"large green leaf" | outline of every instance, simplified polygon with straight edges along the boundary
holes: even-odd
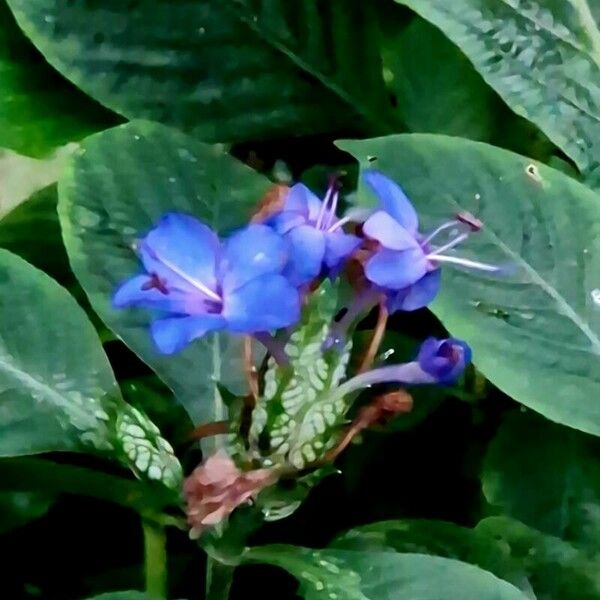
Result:
[[[9,148],[31,156],[43,156],[68,142],[77,141],[86,135],[116,122],[116,117],[95,103],[50,67],[17,26],[5,0],[0,1],[0,147]]]
[[[454,135],[488,141],[493,130],[497,98],[463,54],[434,27],[422,19],[416,18],[406,27],[401,29],[392,12],[386,25],[382,56],[388,88],[395,94],[398,105],[398,113],[411,131]]]
[[[68,293],[45,274],[6,250],[0,250],[0,440],[0,456],[14,456],[61,450],[88,451],[116,457],[141,475],[175,486],[179,484],[180,468],[171,449],[145,415],[123,401],[113,374],[93,327],[82,310]]]
[[[0,151],[0,217],[2,217],[28,199],[35,193],[56,182],[68,156],[76,144],[70,144],[59,149],[50,157],[46,159],[36,159],[21,155],[6,149]]]
[[[141,266],[133,248],[134,241],[147,233],[163,214],[169,211],[179,211],[194,215],[218,230],[227,230],[243,224],[269,186],[269,181],[230,157],[222,149],[206,145],[165,126],[146,122],[135,122],[96,135],[86,140],[68,168],[59,186],[59,211],[65,243],[73,269],[99,315],[168,384],[196,422],[220,420],[225,417],[225,408],[213,383],[219,381],[235,392],[244,392],[241,339],[222,334],[204,337],[173,357],[160,355],[154,347],[149,331],[149,315],[139,310],[114,310],[110,301],[117,285],[138,272]]]
[[[475,529],[475,533],[492,539],[508,553],[513,561],[524,571],[532,585],[538,599],[583,600],[595,600],[600,597],[600,555],[586,552],[558,538],[544,534],[515,520],[504,517],[490,517],[480,522]]]
[[[555,144],[565,151],[596,184],[600,182],[600,147],[597,141],[600,134],[600,33],[592,17],[588,0],[563,0],[520,2],[515,0],[395,0],[408,6],[438,27],[463,50],[486,80],[503,98],[514,111],[537,124]]]
[[[0,220],[0,246],[20,256],[64,285],[72,283],[73,278],[62,240],[56,207],[57,203],[57,194],[56,185],[52,185],[34,194],[27,200],[19,205]]]
[[[490,517],[480,522],[474,530],[441,521],[411,520],[380,522],[350,530],[334,542],[334,548],[367,552],[391,551],[432,554],[461,560],[478,566],[519,587],[529,598],[559,598],[563,600],[591,600],[597,598],[600,590],[600,557],[576,548],[567,542],[539,532],[515,520],[504,517]]]
[[[337,538],[331,546],[336,549],[369,552],[380,551],[392,551],[435,555],[458,560],[475,565],[511,583],[526,593],[531,592],[531,587],[520,564],[512,559],[505,546],[492,537],[481,532],[447,522],[421,519],[378,522],[349,530]]]
[[[445,266],[441,293],[431,307],[452,333],[467,340],[473,346],[475,363],[490,380],[515,399],[553,420],[600,436],[600,284],[597,275],[600,271],[600,204],[596,195],[586,187],[559,172],[509,152],[480,143],[442,136],[415,134],[339,143],[340,147],[354,155],[362,165],[380,169],[402,185],[413,200],[421,217],[424,232],[466,209],[484,222],[484,229],[461,246],[458,254],[507,267],[503,273],[493,275]]]
[[[532,413],[519,413],[512,415],[504,422],[490,446],[484,463],[482,479],[484,493],[490,503],[499,507],[508,515],[514,517],[539,530],[568,540],[600,552],[600,467],[598,463],[600,447],[596,439],[549,422]]]
[[[88,0],[8,0],[19,23],[52,65],[93,97],[129,118],[146,118],[184,127],[208,141],[229,141],[335,130],[347,126],[355,130],[357,118],[379,131],[390,131],[390,107],[384,88],[379,57],[377,34],[369,4],[357,1],[333,0],[317,4],[307,0],[161,0],[107,1]]]
[[[301,581],[301,596],[310,600],[406,600],[525,600],[527,596],[510,584],[479,568],[459,561],[429,555],[380,551],[315,550],[291,546],[276,545],[251,548],[246,553],[246,560],[272,563],[289,571]]]

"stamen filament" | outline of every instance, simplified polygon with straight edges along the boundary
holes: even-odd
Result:
[[[458,236],[446,244],[438,248],[435,248],[434,252],[430,253],[427,258],[434,259],[438,255],[456,246],[464,241],[469,237],[469,233],[463,233]]]
[[[222,299],[218,294],[199,281],[191,277],[169,261],[158,255],[156,252],[152,251],[152,253],[156,258],[177,275],[186,281],[216,302],[221,303]]]
[[[489,272],[496,272],[501,270],[501,267],[496,266],[467,259],[453,256],[437,255],[431,255],[427,258],[437,262],[445,262],[454,264]]]
[[[326,193],[326,195],[322,202],[321,206],[315,225],[315,229],[320,229],[323,223],[323,220],[326,213],[332,196],[334,192],[334,186],[331,184]]]
[[[339,229],[349,222],[353,221],[353,217],[348,216],[339,220],[335,223],[329,227],[328,232],[333,232]]]
[[[460,221],[455,219],[442,224],[438,227],[425,238],[421,243],[423,245],[427,244],[433,240],[438,234],[451,227],[461,225]]]
[[[324,228],[328,230],[331,226],[335,218],[338,202],[339,196],[339,192],[335,191],[333,195],[330,210],[329,208],[329,213],[327,217],[327,223],[324,222]]]

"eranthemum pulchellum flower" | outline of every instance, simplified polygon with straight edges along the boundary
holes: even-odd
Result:
[[[498,272],[500,267],[456,256],[447,253],[467,239],[471,232],[479,229],[480,225],[476,220],[457,217],[443,224],[427,235],[421,235],[418,230],[419,223],[417,214],[412,204],[399,185],[378,171],[368,170],[363,175],[364,181],[380,200],[380,207],[363,223],[363,232],[366,237],[379,243],[379,247],[366,262],[364,268],[366,278],[387,294],[389,312],[399,310],[412,311],[426,306],[435,298],[440,286],[440,263],[451,263],[465,267],[490,272]],[[460,234],[441,246],[434,245],[438,235],[451,228],[459,228]]]
[[[288,245],[277,233],[267,226],[258,224],[249,225],[222,242],[210,228],[191,216],[177,213],[168,213],[161,218],[158,224],[138,245],[138,252],[145,271],[123,283],[114,295],[113,305],[118,308],[133,306],[157,310],[157,318],[151,323],[151,334],[160,353],[170,354],[180,350],[193,340],[213,331],[225,329],[240,333],[253,333],[266,332],[289,326],[297,322],[300,314],[300,301],[297,289],[281,274],[289,259]]]
[[[345,233],[342,228],[350,219],[338,219],[336,215],[339,195],[335,180],[330,183],[323,202],[304,185],[299,183],[291,187],[284,201],[283,209],[269,218],[264,222],[287,239],[291,246],[291,255],[290,262],[284,273],[293,283],[300,285],[308,282],[322,274],[333,276],[337,275],[347,258],[357,249],[362,241],[356,236]]]
[[[344,383],[336,390],[336,395],[344,396],[355,391],[381,383],[393,383],[407,385],[432,384],[451,384],[457,380],[471,360],[471,349],[464,341],[453,338],[442,340],[431,337],[425,340],[422,344],[416,360],[406,363],[380,367],[355,376]]]

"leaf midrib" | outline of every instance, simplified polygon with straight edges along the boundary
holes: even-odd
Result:
[[[25,383],[31,389],[37,390],[44,396],[53,400],[54,404],[67,412],[65,405],[69,406],[69,411],[79,413],[79,418],[85,419],[89,419],[89,413],[81,408],[77,407],[75,403],[70,402],[69,398],[60,394],[45,382],[39,380],[28,372],[6,360],[0,359],[0,369],[9,375],[13,379],[20,383]],[[9,353],[4,356],[10,356]]]
[[[256,22],[243,16],[236,8],[234,0],[227,0],[230,10],[240,22],[244,24],[264,42],[285,56],[295,65],[316,79],[345,103],[354,112],[359,114],[375,127],[377,133],[383,134],[396,132],[401,125],[397,118],[392,120],[393,114],[391,109],[387,114],[391,117],[390,121],[381,118],[381,113],[376,108],[364,104],[360,99],[355,98],[333,80],[329,78],[282,43],[277,41],[274,37],[260,28]]]

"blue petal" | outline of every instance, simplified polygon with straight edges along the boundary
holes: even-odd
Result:
[[[142,242],[140,248],[142,262],[149,273],[155,273],[173,286],[190,291],[197,291],[204,286],[212,290],[216,290],[216,258],[219,251],[219,240],[215,233],[208,227],[193,217],[178,213],[168,213],[162,217],[157,227],[148,233]]]
[[[151,279],[148,275],[140,275],[132,278],[123,283],[115,292],[112,303],[114,308],[122,308],[130,306],[180,314],[205,314],[211,302],[205,295],[167,286],[164,290],[149,286]],[[212,306],[216,305],[213,300]]]
[[[325,257],[325,263],[330,269],[334,269],[347,259],[360,245],[362,240],[356,236],[344,233],[340,230],[331,233],[327,233],[325,237],[326,242]]]
[[[378,211],[368,218],[363,225],[363,232],[369,237],[378,241],[387,249],[400,251],[418,247],[418,243],[412,234],[401,225],[390,215],[384,211]]]
[[[260,224],[252,224],[231,236],[225,243],[223,258],[220,269],[223,279],[223,290],[229,292],[244,285],[251,280],[262,275],[281,272],[287,263],[289,251],[287,242],[268,226]]]
[[[306,224],[308,217],[297,211],[287,211],[287,210],[270,217],[264,224],[273,228],[278,234],[285,234],[295,227]]]
[[[391,314],[399,310],[406,311],[413,311],[428,306],[435,298],[440,288],[441,276],[441,269],[436,269],[428,273],[414,284],[390,296],[388,303],[388,309]]]
[[[394,251],[385,249],[378,252],[365,264],[365,275],[370,281],[383,288],[398,290],[405,288],[415,283],[427,273],[428,269],[427,259],[420,248],[416,250]]]
[[[222,315],[227,319],[229,330],[249,333],[274,330],[294,324],[300,319],[300,298],[297,289],[291,285],[287,279],[280,275],[266,275],[255,279],[226,296]]]
[[[151,333],[156,346],[159,352],[163,354],[172,354],[178,352],[195,339],[202,337],[208,332],[223,329],[226,325],[226,321],[221,315],[215,314],[208,314],[201,316],[192,316],[168,318],[154,321],[151,325]]]
[[[294,229],[288,233],[286,237],[289,241],[291,246],[290,260],[289,264],[284,273],[288,276],[291,282],[297,285],[309,282],[320,274],[322,269],[326,245],[324,233],[309,225],[305,225]]]
[[[363,173],[362,177],[369,187],[373,190],[380,200],[383,209],[387,212],[401,225],[412,234],[416,234],[418,227],[418,216],[412,204],[400,186],[380,172],[373,170],[368,170]]]
[[[322,206],[322,201],[308,188],[304,184],[298,183],[291,187],[289,192],[285,200],[285,210],[293,211],[302,213],[308,220],[315,221],[317,218]]]
[[[179,310],[185,297],[180,291],[175,295],[170,293],[166,294],[155,288],[146,289],[150,279],[148,275],[138,275],[126,281],[118,288],[114,294],[112,303],[114,308],[121,308],[132,306],[176,312],[183,312]]]

